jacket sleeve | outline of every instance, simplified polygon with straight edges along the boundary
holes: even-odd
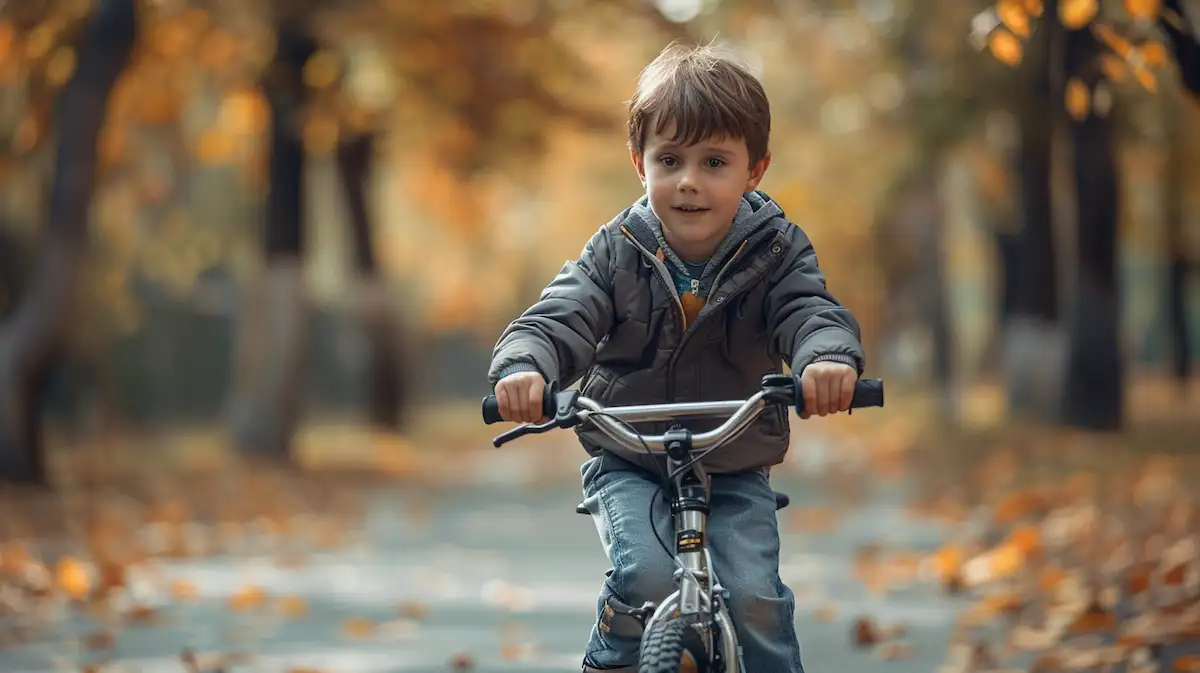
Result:
[[[544,290],[537,301],[505,329],[494,348],[488,378],[493,386],[504,376],[517,371],[537,370],[548,381],[556,381],[564,387],[574,382],[593,364],[598,344],[611,329],[614,311],[612,297],[613,257],[609,231],[605,227],[596,233],[585,246],[578,260],[568,261]]]
[[[807,236],[797,227],[792,227],[792,247],[772,278],[772,284],[765,301],[765,311],[768,329],[772,339],[772,350],[789,359],[792,371],[799,374],[809,363],[826,360],[837,361],[853,365],[861,376],[865,365],[859,325],[849,310],[842,306],[828,291],[824,275],[819,267],[814,249]]]

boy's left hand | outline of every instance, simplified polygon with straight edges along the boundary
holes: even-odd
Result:
[[[858,376],[855,368],[844,363],[827,361],[817,361],[806,366],[801,375],[801,383],[804,400],[804,411],[799,415],[803,420],[815,415],[823,417],[830,414],[849,410]]]

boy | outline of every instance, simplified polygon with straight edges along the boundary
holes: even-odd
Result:
[[[589,239],[579,260],[567,263],[534,304],[507,328],[496,345],[489,374],[504,419],[517,422],[541,421],[541,397],[546,380],[568,385],[582,377],[581,393],[608,406],[744,398],[758,391],[763,375],[780,372],[783,359],[801,374],[806,417],[847,410],[864,363],[857,321],[829,293],[809,240],[757,186],[769,165],[770,106],[760,83],[746,69],[707,47],[689,48],[675,44],[667,48],[643,70],[629,108],[627,131],[632,162],[647,193]],[[787,414],[766,411],[742,436],[702,461],[711,479],[709,534],[714,571],[730,593],[730,607],[749,673],[803,673],[794,625],[794,596],[779,578],[779,535],[768,469],[782,461],[788,445]],[[638,622],[611,607],[663,600],[673,589],[671,558],[658,542],[652,524],[664,540],[672,536],[669,508],[658,505],[653,525],[646,517],[663,469],[657,460],[615,444],[597,429],[576,430],[590,457],[582,469],[585,503],[594,515],[612,566],[603,584],[583,670],[636,670],[641,631]],[[713,428],[721,419],[684,423],[695,432]],[[641,424],[640,432],[664,433],[666,424]]]

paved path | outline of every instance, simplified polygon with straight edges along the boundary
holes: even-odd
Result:
[[[371,496],[361,542],[348,549],[311,557],[300,567],[283,572],[270,557],[216,558],[166,565],[163,579],[191,583],[199,599],[193,604],[176,604],[160,589],[134,585],[141,600],[159,605],[165,624],[151,628],[126,628],[118,633],[112,657],[127,670],[180,672],[179,651],[253,651],[255,659],[232,670],[285,671],[295,666],[335,673],[446,671],[455,653],[467,653],[478,671],[575,671],[593,615],[595,597],[606,563],[591,520],[572,512],[579,497],[574,454],[550,470],[559,476],[554,485],[535,488],[511,480],[536,453],[517,451],[476,468],[476,485],[432,494],[377,493]],[[864,504],[847,512],[837,529],[825,534],[784,533],[783,575],[801,597],[796,617],[809,673],[871,672],[930,673],[942,662],[955,606],[926,586],[883,597],[871,596],[852,574],[853,558],[862,544],[875,541],[903,548],[931,548],[939,542],[937,529],[907,520],[901,505],[907,496],[899,486],[874,488]],[[97,658],[94,652],[71,653],[80,638],[98,627],[84,618],[72,617],[51,638],[0,653],[0,670],[13,673],[55,670],[54,661],[74,667]],[[915,653],[912,659],[885,663],[850,647],[851,623],[865,613],[884,623],[904,622]],[[304,599],[310,616],[300,619],[234,613],[225,608],[229,598],[249,585],[261,586],[269,597],[288,596]],[[828,505],[819,478],[794,467],[776,477],[776,487],[792,495],[793,509]],[[353,619],[367,619],[377,625],[369,637],[351,637]],[[415,602],[428,610],[398,614],[398,606]]]

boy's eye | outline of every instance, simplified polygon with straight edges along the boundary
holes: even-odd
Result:
[[[665,166],[672,167],[676,165],[677,161],[674,156],[664,156],[660,158],[660,162]]]
[[[707,166],[710,168],[718,168],[722,166],[725,162],[719,158],[714,157],[707,160]]]

